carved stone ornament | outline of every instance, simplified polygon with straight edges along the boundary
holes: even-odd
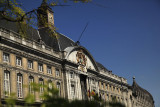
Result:
[[[77,63],[78,63],[81,70],[82,71],[84,71],[85,66],[86,68],[87,58],[85,57],[85,53],[84,55],[83,50],[79,50],[76,55]]]

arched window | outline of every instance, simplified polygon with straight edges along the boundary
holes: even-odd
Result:
[[[40,94],[43,94],[44,90],[44,80],[41,78],[39,78],[40,90]]]
[[[61,88],[60,84],[61,86],[60,82],[57,82],[56,86],[59,91],[59,97],[61,94]]]
[[[18,98],[22,98],[23,96],[23,85],[22,87],[23,83],[23,78],[21,73],[18,73],[17,76],[17,94]]]
[[[10,94],[10,72],[6,70],[5,72],[4,70],[4,90],[5,96],[9,96]]]
[[[33,76],[29,76],[29,92],[30,94],[34,94],[33,85],[34,81],[34,77]]]
[[[48,83],[48,93],[51,97],[52,95],[52,93],[53,85],[51,80],[49,80]]]

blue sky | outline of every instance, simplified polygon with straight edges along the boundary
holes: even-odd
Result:
[[[63,7],[59,6],[53,8],[54,13],[55,25],[58,29],[58,33],[59,32],[67,36],[75,41],[77,41],[79,37],[87,22],[90,22],[80,41],[82,46],[86,47],[96,60],[104,65],[107,69],[111,70],[115,74],[123,77],[127,79],[129,84],[132,85],[132,77],[135,76],[138,84],[142,87],[147,90],[153,95],[155,102],[155,107],[160,107],[160,84],[159,86],[160,78],[160,1],[156,0],[93,0],[95,4],[95,2],[104,6],[105,7],[100,7],[94,4],[90,3],[80,3],[74,4],[69,1],[70,6]],[[25,9],[29,10],[33,9],[39,6],[42,0],[23,0]]]

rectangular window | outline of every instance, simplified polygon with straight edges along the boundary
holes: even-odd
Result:
[[[47,66],[47,72],[48,74],[52,74],[52,71],[50,66]]]
[[[101,84],[101,88],[104,89],[104,86],[102,82]]]
[[[41,72],[43,72],[43,64],[40,64],[39,62],[38,66],[38,70]]]
[[[28,68],[33,69],[33,61],[29,60],[28,61]]]
[[[9,96],[10,94],[10,75],[9,71],[4,71],[4,90],[5,96]]]
[[[70,72],[70,78],[74,79],[74,73],[72,72]]]
[[[22,98],[23,97],[22,93],[23,95],[23,86],[22,88],[23,82],[22,84],[23,81],[22,74],[17,74],[17,94],[18,98]]]
[[[106,82],[106,90],[108,90],[108,86]]]
[[[30,94],[34,94],[33,86],[34,80],[35,79],[31,76],[29,76],[29,92]]]
[[[3,61],[5,62],[9,62],[9,54],[5,53],[3,53]]]
[[[16,57],[16,65],[21,66],[22,66],[22,58],[18,57]]]
[[[60,72],[59,69],[56,69],[56,77],[59,77],[60,76]]]

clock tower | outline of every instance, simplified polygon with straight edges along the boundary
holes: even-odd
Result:
[[[38,9],[37,11],[38,23],[38,28],[44,28],[45,27],[54,28],[54,17],[53,13],[54,13],[50,7],[48,5],[46,1],[47,0],[43,0],[42,4],[41,5]]]

